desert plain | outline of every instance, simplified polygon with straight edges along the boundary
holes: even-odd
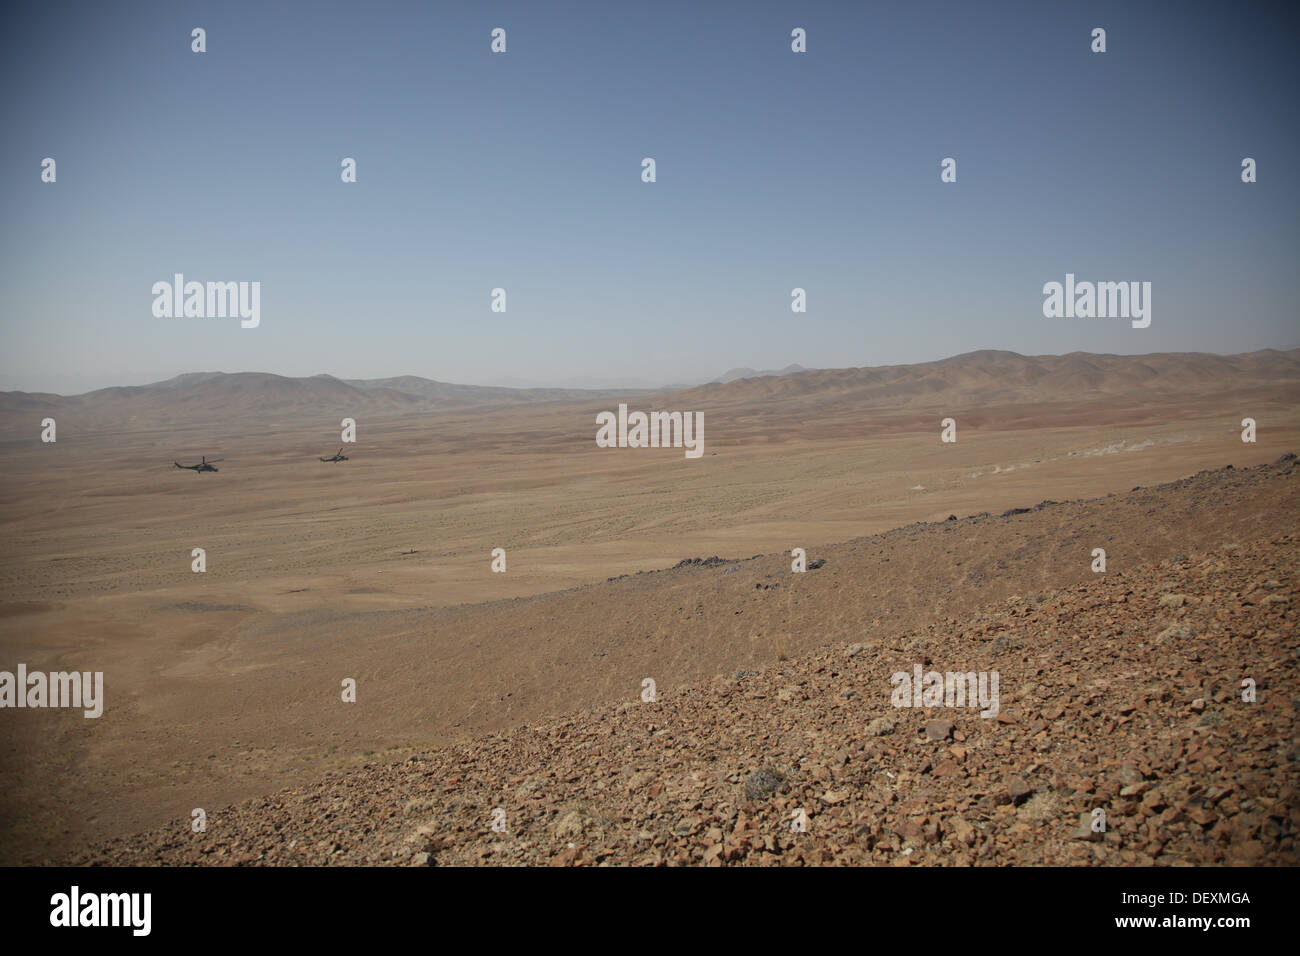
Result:
[[[859,647],[852,660],[877,675],[847,689],[871,707],[834,731],[851,736],[890,711],[887,675],[908,637],[929,629],[924,652],[940,666],[964,626],[992,608],[1094,586],[1131,588],[1138,630],[1173,626],[1151,585],[1208,562],[1251,586],[1251,555],[1269,555],[1256,574],[1277,599],[1258,607],[1274,674],[1264,690],[1278,767],[1246,797],[1273,808],[1294,798],[1295,656],[1294,564],[1300,495],[1283,456],[1300,450],[1300,350],[1246,354],[1028,357],[990,350],[916,366],[808,371],[665,392],[435,391],[415,380],[381,384],[257,374],[205,375],[70,398],[15,392],[0,394],[0,669],[103,671],[105,712],[6,709],[0,715],[0,864],[92,858],[131,862],[132,834],[165,832],[226,845],[214,862],[304,862],[232,849],[219,821],[247,815],[248,802],[405,764],[584,711],[640,706],[647,676],[678,721],[690,721],[689,688],[750,680]],[[599,449],[595,416],[623,402],[636,409],[703,412],[704,454],[691,461],[678,448]],[[454,862],[480,862],[466,839],[495,839],[486,793],[467,822],[424,834]],[[531,851],[499,854],[506,862],[584,862],[581,837],[535,819]],[[356,826],[356,846],[330,835],[322,862],[402,862],[439,855],[395,840],[370,855]],[[743,790],[756,767],[717,766],[714,776],[738,789],[723,833],[754,828]],[[1294,837],[1256,832],[1248,862],[1295,862]],[[958,826],[916,824],[918,846],[979,848]],[[724,843],[657,853],[657,862],[742,862]],[[758,709],[826,713],[809,690],[795,701],[777,680]],[[541,752],[530,766],[500,758],[502,794],[547,774]],[[1002,788],[1005,773],[1034,775],[1036,743],[984,767]],[[1136,667],[1155,688],[1174,650],[1153,640]],[[654,833],[639,819],[630,836],[592,810],[610,847]],[[684,813],[705,834],[715,825],[697,808],[658,812],[672,834]],[[851,802],[850,789],[815,775],[810,791],[830,793],[829,811]],[[1049,842],[1075,828],[1043,813],[1027,822]],[[344,417],[358,424],[347,462],[331,463]],[[874,833],[871,852],[901,853],[908,834]],[[944,761],[897,752],[920,779]],[[177,470],[203,456],[220,460],[217,474]],[[792,548],[825,566],[791,575]],[[1107,655],[1093,624],[1073,639]],[[213,821],[204,835],[189,830],[194,807]],[[798,747],[785,755],[783,777],[799,777]],[[57,442],[40,441],[45,417],[57,420]],[[940,441],[943,419],[956,421],[956,442]],[[1094,548],[1106,549],[1107,572],[1093,572]],[[345,678],[356,680],[356,703],[340,699]],[[193,548],[205,549],[206,571],[191,570]],[[1242,442],[1243,418],[1256,422],[1255,442]],[[505,549],[506,573],[491,570],[496,548]],[[685,747],[681,774],[699,773]],[[607,862],[645,862],[610,850]],[[1239,485],[1225,469],[1257,476]]]

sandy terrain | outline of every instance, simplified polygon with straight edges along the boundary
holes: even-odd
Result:
[[[964,615],[997,599],[1087,581],[1091,548],[1106,547],[1114,571],[1296,530],[1296,496],[1288,482],[1130,492],[1229,464],[1248,469],[1300,448],[1300,393],[1296,352],[1240,357],[1092,357],[1054,364],[984,353],[905,370],[841,370],[715,385],[655,398],[631,394],[632,408],[705,411],[705,457],[686,461],[680,449],[597,449],[594,417],[618,398],[476,405],[461,395],[455,405],[336,382],[288,386],[264,376],[70,400],[10,393],[1,404],[0,668],[104,671],[107,709],[98,721],[61,711],[0,712],[3,861],[37,860],[311,779],[390,748],[436,746],[636,694],[648,674],[666,687]],[[715,554],[731,560],[767,555],[726,578],[636,574]],[[827,568],[766,591],[764,575],[788,571],[792,546],[828,559]],[[345,415],[359,422],[350,462],[329,464]],[[1047,501],[1065,502],[999,523],[974,516]],[[202,454],[225,459],[216,475],[174,470]],[[39,422],[48,413],[60,422],[57,444],[41,444]],[[940,444],[939,421],[957,419],[958,443]],[[356,705],[339,701],[342,678],[359,681]],[[490,551],[506,548],[508,573],[490,573]],[[1240,420],[1259,422],[1258,443],[1242,444]],[[207,549],[207,573],[190,572],[194,547]],[[958,517],[932,534],[903,526]]]
[[[963,621],[947,619],[917,630],[674,688],[656,698],[595,707],[440,750],[413,753],[215,812],[200,835],[181,817],[148,832],[99,844],[71,857],[78,864],[187,865],[877,865],[1294,865],[1299,862],[1300,774],[1296,761],[1296,534],[1111,573],[1062,591],[1010,597]],[[896,706],[896,677],[922,667],[1000,676],[995,694],[967,707]],[[1215,483],[1239,485],[1237,472],[1195,478],[1201,492],[1213,495]],[[696,576],[728,573],[713,565],[691,570]]]

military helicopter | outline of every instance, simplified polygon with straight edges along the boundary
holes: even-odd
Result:
[[[202,472],[217,472],[220,470],[214,467],[212,463],[208,463],[204,455],[199,464],[185,466],[181,465],[177,462],[174,462],[175,467],[182,469],[193,470],[196,474]],[[224,459],[214,459],[214,462],[220,462]]]
[[[323,462],[336,462],[349,460],[348,457],[341,455],[342,449],[341,447],[336,455],[328,458],[320,458],[319,460]]]

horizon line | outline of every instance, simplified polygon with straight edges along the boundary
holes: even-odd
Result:
[[[328,372],[297,375],[251,369],[237,371],[207,370],[180,372],[169,377],[135,384],[108,385],[68,394],[37,390],[0,388],[0,395],[51,395],[61,398],[77,398],[112,389],[149,388],[168,384],[188,376],[225,376],[252,375],[300,381],[316,378],[332,379],[346,385],[354,383],[373,383],[405,378],[454,387],[516,391],[551,391],[605,393],[613,391],[657,392],[668,390],[683,390],[711,385],[727,384],[720,377],[702,381],[639,385],[582,386],[557,384],[508,385],[456,382],[432,378],[411,372],[371,377],[346,377]],[[1287,348],[1267,347],[1241,352],[1189,351],[1163,351],[1132,353],[1073,351],[1061,353],[1024,354],[1010,349],[986,347],[915,362],[892,363],[880,365],[852,365],[828,367],[808,367],[796,362],[787,363],[785,367],[798,366],[798,371],[784,372],[780,369],[753,369],[748,366],[737,366],[727,370],[722,376],[743,369],[756,373],[731,381],[741,381],[747,378],[785,377],[813,372],[842,371],[924,366],[986,353],[1006,355],[1024,359],[1065,358],[1072,356],[1089,356],[1101,358],[1139,358],[1159,356],[1210,356],[1228,358],[1272,352],[1283,354],[1300,351],[1300,344]]]

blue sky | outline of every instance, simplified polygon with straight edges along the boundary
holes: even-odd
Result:
[[[70,392],[210,370],[373,377],[410,374],[464,383],[677,382],[710,379],[734,365],[844,367],[924,361],[984,347],[1034,354],[1070,352],[1239,351],[1300,346],[1295,287],[1300,255],[1295,22],[1287,7],[1186,3],[340,3],[172,2],[29,4],[12,14],[0,41],[4,137],[0,137],[0,388]],[[1070,272],[1082,280],[1152,282],[1153,324],[1141,331],[1118,319],[1044,319],[1042,286]],[[261,326],[242,330],[237,319],[156,319],[150,287],[178,272],[193,280],[262,282]],[[790,313],[790,290],[807,289],[808,313]],[[342,157],[358,160],[358,183],[340,182]],[[489,52],[492,28],[507,30],[508,53]],[[508,313],[489,311],[492,288],[507,289]],[[957,183],[939,182],[942,158],[957,159]],[[792,28],[807,29],[808,53],[790,52]],[[58,183],[40,182],[41,159],[56,158]],[[1256,158],[1259,182],[1241,183],[1240,161]],[[207,53],[190,52],[192,27],[207,29]],[[1090,30],[1107,29],[1107,53],[1090,52]],[[656,158],[658,182],[640,181],[644,156]]]

